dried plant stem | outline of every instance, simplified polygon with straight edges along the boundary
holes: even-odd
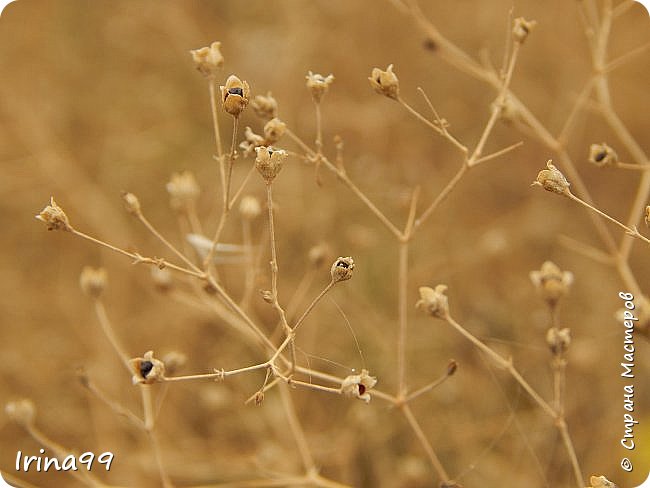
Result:
[[[181,252],[162,235],[149,221],[142,212],[138,212],[136,215],[138,219],[143,225],[173,253],[182,261],[192,270],[198,273],[201,273],[201,270]]]
[[[168,377],[164,378],[164,382],[173,382],[197,380],[210,379],[223,379],[226,377],[249,372],[261,369],[267,368],[270,366],[269,361],[246,367],[227,371],[223,370],[216,371],[212,373]]]
[[[530,385],[519,373],[514,367],[511,360],[505,359],[488,346],[478,339],[450,316],[443,318],[463,336],[475,345],[479,349],[499,368],[506,370],[522,387],[542,409],[546,413],[552,418],[556,420],[557,416],[555,411]]]
[[[102,246],[129,257],[135,261],[133,262],[137,264],[139,263],[150,264],[165,268],[173,269],[173,270],[193,276],[204,279],[204,274],[187,269],[169,262],[161,258],[154,258],[144,257],[136,253],[132,253],[120,248],[100,240],[77,230],[73,229],[71,232],[77,236]]]
[[[115,413],[120,416],[125,417],[131,424],[140,429],[144,429],[144,422],[136,415],[128,409],[117,402],[111,399],[101,390],[88,378],[84,377],[82,384],[100,401]]]
[[[279,389],[282,402],[289,426],[295,440],[306,473],[312,473],[317,471],[313,457],[306,440],[304,432],[300,424],[288,386],[285,384],[280,384]]]
[[[322,154],[322,145],[323,147],[322,138],[322,125],[321,106],[320,102],[314,100],[316,119],[316,134],[315,145],[317,154]]]
[[[107,314],[103,302],[99,299],[95,299],[94,304],[95,312],[104,333],[126,369],[130,377],[133,371],[130,365],[130,356],[129,356],[115,333]]]
[[[311,312],[316,305],[329,291],[335,284],[335,283],[332,279],[325,287],[312,301],[308,306],[292,328],[295,332]]]
[[[223,150],[222,145],[219,126],[218,110],[216,100],[216,85],[214,79],[209,79],[209,85],[210,95],[211,111],[215,137],[217,152],[216,156],[219,163],[220,177],[223,198],[224,198],[223,202],[224,208],[227,204],[226,195],[226,184],[224,160]]]
[[[239,117],[233,117],[233,127],[232,134],[231,147],[228,159],[228,167],[227,172],[226,187],[225,204],[227,209],[230,210],[230,189],[233,169],[235,158],[238,128],[239,126]]]
[[[398,373],[398,386],[397,399],[404,399],[407,393],[406,374],[406,352],[407,332],[408,270],[408,261],[409,245],[408,241],[403,241],[399,243],[398,294],[398,303],[399,325],[397,347],[398,351],[397,355]]]
[[[440,461],[438,457],[412,412],[410,408],[406,403],[401,403],[400,408],[411,428],[420,442],[428,457],[438,477],[442,482],[440,485],[446,484],[450,481],[449,476]]]
[[[563,416],[561,416],[556,422],[557,427],[560,432],[563,442],[568,453],[576,482],[576,486],[579,488],[584,488],[584,483],[582,473],[572,441],[569,433],[568,428]]]
[[[395,237],[400,238],[402,235],[400,231],[352,181],[343,169],[338,167],[330,161],[325,156],[321,155],[319,160],[333,173],[354,193],[356,197],[364,203],[369,209],[387,228]],[[317,154],[294,133],[287,128],[287,134],[310,156],[315,159]]]
[[[560,430],[576,479],[577,486],[584,488],[582,475],[572,442],[568,433],[568,429],[562,413],[551,407],[521,375],[513,365],[511,360],[505,359],[478,339],[448,315],[444,319],[455,329],[479,349],[499,368],[506,370],[520,385],[547,415],[555,421],[556,427]]]
[[[650,164],[640,164],[628,163],[618,162],[615,167],[617,168],[629,170],[642,171],[649,171],[650,169]]]
[[[447,372],[435,380],[411,393],[410,392],[404,401],[407,403],[428,392],[436,388],[442,384],[451,376]]]
[[[158,440],[154,430],[155,422],[155,411],[153,406],[152,389],[152,385],[140,384],[139,386],[141,391],[142,397],[144,416],[144,427],[146,431],[153,449],[155,459],[159,472],[163,488],[173,488],[173,485],[166,472],[162,458],[162,454]]]
[[[571,192],[567,191],[566,195],[572,200],[600,215],[607,220],[615,224],[625,230],[626,234],[639,239],[650,245],[650,239],[647,238],[639,233],[636,227],[631,228],[622,223],[605,213],[593,206],[572,194]]]
[[[454,176],[437,196],[434,200],[422,213],[415,221],[414,226],[415,229],[419,228],[430,216],[442,202],[446,199],[462,178],[469,168],[464,162],[462,165]]]

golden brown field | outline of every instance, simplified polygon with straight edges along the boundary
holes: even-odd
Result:
[[[639,485],[650,469],[650,319],[649,209],[650,18],[631,0],[416,1],[412,0],[307,1],[18,0],[0,17],[0,131],[2,238],[0,397],[7,408],[0,418],[0,469],[8,481],[24,487],[263,487],[267,486],[370,487],[597,487],[601,475],[623,488]],[[113,452],[110,472],[96,461],[91,472],[16,472],[16,452],[31,455]],[[230,262],[209,263],[186,241],[188,231],[242,246]],[[624,378],[624,332],[619,291],[634,294],[633,378]],[[633,384],[634,450],[624,450],[624,386]],[[108,284],[85,281],[85,294],[78,284],[83,267],[105,268]],[[223,66],[216,47],[200,73],[191,52],[219,40]],[[53,196],[69,220],[68,228],[52,208],[41,216],[54,231],[35,219]],[[277,113],[256,114],[269,91],[277,102]],[[168,185],[173,173],[192,172],[201,194],[186,180]],[[83,237],[81,233],[116,247],[117,252]],[[620,467],[624,456],[634,465],[629,474]]]

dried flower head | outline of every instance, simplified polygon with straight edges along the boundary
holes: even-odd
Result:
[[[277,150],[271,147],[261,146],[256,148],[256,160],[255,164],[258,171],[268,185],[272,182],[282,169],[283,161],[287,158],[288,154],[285,150]]]
[[[141,206],[138,198],[134,194],[127,192],[123,192],[122,197],[125,204],[126,210],[131,214],[137,216],[141,215]]]
[[[33,423],[35,417],[36,409],[34,403],[28,399],[23,399],[15,401],[8,402],[5,407],[5,412],[11,420],[22,425],[29,425]]]
[[[617,488],[617,485],[610,481],[604,476],[591,476],[590,481],[591,488]]]
[[[214,78],[216,75],[218,70],[223,66],[224,60],[220,50],[221,44],[220,42],[213,42],[210,46],[190,51],[194,62],[198,71],[203,75],[209,78]]]
[[[245,140],[241,142],[239,146],[243,151],[244,156],[246,157],[253,153],[256,147],[264,145],[265,138],[253,132],[253,131],[248,125],[244,131]]]
[[[542,186],[545,190],[564,195],[568,194],[570,192],[569,188],[570,184],[561,172],[553,165],[551,159],[547,163],[547,169],[541,170],[538,174],[536,181],[533,182],[532,186]]]
[[[370,84],[377,93],[392,99],[397,100],[399,97],[399,81],[396,75],[393,71],[393,66],[391,63],[385,71],[375,68],[372,71],[371,75],[368,79]]]
[[[513,20],[512,35],[515,42],[522,44],[526,39],[537,23],[536,21],[527,21],[522,16]]]
[[[167,292],[172,289],[173,285],[173,280],[172,273],[167,269],[161,269],[155,266],[154,266],[150,268],[151,270],[151,278],[154,284],[155,288],[159,291],[163,293]]]
[[[164,380],[165,374],[165,363],[153,357],[153,351],[147,351],[142,358],[135,358],[130,360],[130,364],[134,373],[132,377],[133,384],[150,384]]]
[[[45,207],[35,218],[45,223],[48,230],[57,230],[72,231],[73,229],[69,222],[68,218],[62,208],[57,205],[53,197],[51,197],[50,204]]]
[[[107,271],[103,268],[95,268],[88,266],[84,266],[80,275],[80,286],[83,292],[95,299],[100,297],[106,286],[107,280]]]
[[[269,91],[266,96],[260,95],[255,96],[251,103],[251,106],[254,111],[256,115],[264,120],[268,120],[277,117],[278,106],[277,102]]]
[[[309,262],[316,268],[320,268],[328,261],[331,254],[331,251],[328,245],[324,243],[319,244],[314,246],[309,250],[308,255]]]
[[[357,398],[367,403],[371,400],[371,396],[369,392],[376,384],[377,382],[376,378],[369,375],[367,370],[363,369],[360,374],[347,376],[342,382],[341,385],[340,390],[343,395]]]
[[[225,86],[220,87],[222,98],[223,107],[226,112],[235,117],[238,117],[248,104],[250,95],[250,88],[247,82],[240,80],[236,75],[230,75],[226,81]]]
[[[165,186],[170,196],[170,206],[177,211],[186,211],[194,206],[200,194],[200,189],[193,173],[189,171],[185,171],[181,173],[173,173],[169,181]]]
[[[286,131],[286,124],[277,118],[273,118],[266,123],[264,127],[264,132],[265,142],[267,145],[275,143],[283,136]]]
[[[274,300],[273,297],[273,293],[269,290],[259,290],[259,292],[262,298],[266,303],[273,304]]]
[[[445,294],[448,288],[445,284],[439,284],[433,289],[429,287],[420,287],[419,290],[420,298],[416,303],[416,308],[435,317],[444,319],[449,316],[448,298]]]
[[[588,159],[590,163],[594,164],[599,167],[610,166],[615,166],[618,161],[618,156],[614,150],[609,146],[605,142],[600,144],[592,144],[590,147],[589,157]]]
[[[555,355],[560,355],[566,352],[571,342],[570,329],[566,328],[559,329],[554,327],[547,330],[546,340],[552,353]]]
[[[239,206],[239,210],[243,218],[247,220],[252,220],[258,217],[261,213],[261,206],[259,201],[255,196],[247,195],[242,198]]]
[[[320,74],[315,74],[310,71],[306,77],[307,80],[306,85],[310,92],[315,103],[319,103],[324,95],[329,90],[329,86],[333,83],[335,77],[331,74],[325,77]]]
[[[163,356],[162,361],[165,367],[165,373],[171,375],[172,375],[179,371],[185,365],[187,361],[187,357],[184,353],[177,351],[171,351]]]
[[[351,279],[353,274],[353,271],[355,267],[354,261],[352,257],[338,257],[333,264],[331,268],[331,278],[334,283]]]
[[[567,294],[573,281],[573,273],[566,271],[561,271],[559,267],[550,261],[545,261],[539,270],[531,271],[529,275],[531,280],[549,306],[553,307],[557,304],[558,300]]]

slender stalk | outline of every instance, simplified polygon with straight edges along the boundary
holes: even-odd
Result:
[[[426,453],[438,477],[442,482],[440,486],[446,485],[450,480],[449,476],[443,466],[434,450],[412,412],[410,408],[407,404],[402,404],[400,408]]]
[[[99,298],[94,301],[95,312],[105,335],[108,339],[130,376],[133,372],[130,363],[130,357],[126,351],[115,333],[103,303]]]
[[[165,470],[160,447],[157,437],[154,431],[155,419],[155,410],[153,404],[151,385],[142,384],[139,385],[141,390],[144,414],[144,427],[146,431],[153,449],[155,459],[159,472],[163,488],[173,488],[173,485]]]
[[[407,294],[408,280],[408,261],[409,245],[407,241],[399,242],[399,259],[398,282],[398,296],[399,324],[398,339],[397,343],[398,355],[397,361],[398,365],[398,389],[397,398],[404,398],[407,392],[406,375],[406,353],[407,331],[407,305],[408,298]]]
[[[222,145],[219,126],[218,110],[216,100],[216,85],[214,79],[209,79],[209,85],[211,109],[217,152],[217,159],[219,163],[220,177],[223,199],[224,197],[224,207],[227,201],[225,200],[226,190],[226,183],[224,162]]]

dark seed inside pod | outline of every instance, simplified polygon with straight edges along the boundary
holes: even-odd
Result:
[[[235,87],[237,88],[232,88],[228,90],[228,93],[231,94],[236,95],[243,96],[243,89],[239,87]]]
[[[140,365],[140,373],[143,378],[146,378],[153,368],[153,363],[150,361],[142,361]]]
[[[345,269],[349,268],[349,266],[346,262],[342,261],[338,261],[337,266],[338,267],[347,268]]]
[[[595,161],[598,162],[602,161],[607,155],[607,152],[604,151],[599,153],[595,156]]]
[[[358,384],[358,386],[359,394],[362,395],[365,393],[366,389],[366,387],[362,384]]]

